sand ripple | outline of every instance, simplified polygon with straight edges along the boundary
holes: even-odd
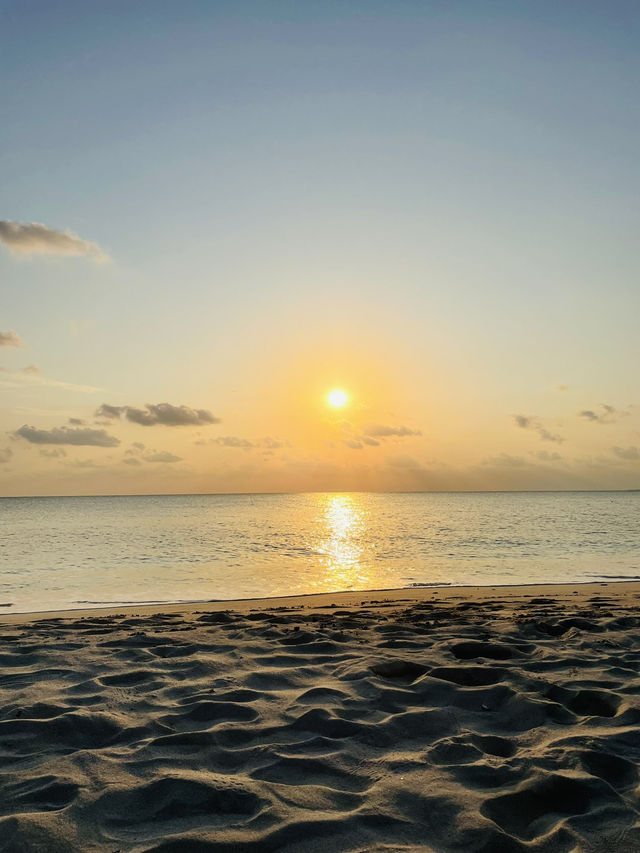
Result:
[[[486,600],[480,605],[452,595],[422,601],[366,600],[354,608],[303,606],[262,611],[52,619],[2,628],[0,702],[0,851],[182,853],[209,851],[350,851],[432,851],[486,853],[574,853],[594,851],[640,851],[640,611],[635,600],[618,601],[609,589],[588,599],[528,597]]]

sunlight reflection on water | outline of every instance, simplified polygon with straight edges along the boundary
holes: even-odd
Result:
[[[322,537],[319,543],[309,543],[321,557],[322,573],[318,578],[317,586],[322,588],[343,589],[350,589],[367,583],[370,574],[362,564],[363,552],[363,541],[367,535],[367,514],[362,502],[356,495],[346,494],[318,494],[319,518],[323,519]]]

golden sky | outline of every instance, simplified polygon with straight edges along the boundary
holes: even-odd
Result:
[[[288,5],[194,3],[135,5],[125,11],[41,5],[38,16],[19,6],[0,26],[0,66],[5,84],[3,202],[0,223],[0,495],[379,490],[619,489],[640,487],[637,213],[638,184],[637,15],[625,4],[575,13],[557,4],[354,4]],[[331,408],[326,396],[336,388],[349,395],[345,407]]]

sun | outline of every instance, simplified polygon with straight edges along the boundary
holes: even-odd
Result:
[[[332,389],[327,396],[327,401],[329,405],[335,408],[341,408],[345,406],[349,399],[348,395],[343,389]]]

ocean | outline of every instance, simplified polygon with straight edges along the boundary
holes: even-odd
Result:
[[[639,492],[540,492],[534,493],[320,493],[294,494],[1,498],[0,506],[0,612],[20,612],[130,604],[261,597],[294,594],[439,585],[484,585],[638,579],[640,574]]]

